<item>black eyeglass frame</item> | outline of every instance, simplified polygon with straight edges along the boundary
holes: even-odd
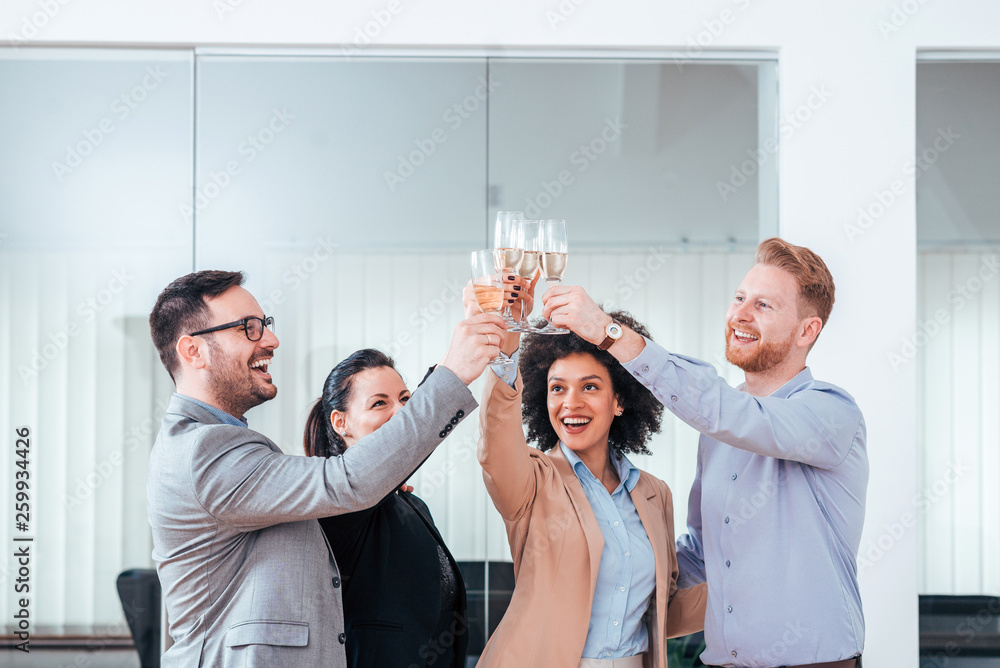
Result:
[[[263,337],[264,327],[273,330],[274,317],[268,316],[262,318],[254,316],[250,316],[237,321],[228,323],[192,333],[188,336],[196,336],[215,332],[237,327],[242,327],[248,340],[253,341],[258,341]],[[247,326],[251,320],[255,320],[261,323],[260,335],[256,339],[251,338],[249,330]]]

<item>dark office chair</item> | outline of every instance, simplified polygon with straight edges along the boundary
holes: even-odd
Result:
[[[124,612],[142,668],[160,668],[160,641],[161,587],[154,569],[131,569],[121,573],[117,579],[117,588]]]

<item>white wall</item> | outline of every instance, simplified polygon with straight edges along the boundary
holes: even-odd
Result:
[[[872,472],[864,548],[913,507],[916,475],[916,377],[912,368],[892,370],[885,353],[913,330],[916,317],[915,211],[912,179],[904,175],[901,165],[914,154],[915,55],[918,48],[976,48],[1000,46],[1000,4],[967,0],[939,3],[904,0],[815,4],[792,0],[740,0],[701,4],[660,4],[636,0],[568,0],[545,2],[474,3],[463,0],[384,1],[320,6],[315,2],[246,0],[225,13],[218,10],[238,0],[179,0],[137,3],[122,1],[59,4],[52,18],[44,17],[38,0],[8,0],[0,11],[0,36],[52,43],[347,45],[377,14],[386,26],[370,24],[377,43],[432,46],[646,47],[699,52],[698,42],[711,49],[751,48],[780,49],[779,85],[781,118],[809,118],[787,128],[780,151],[780,207],[782,235],[820,251],[839,278],[838,306],[811,363],[817,375],[851,390],[867,414]],[[914,666],[917,661],[917,600],[916,539],[908,530],[864,574],[862,585],[868,623],[867,663],[873,666]],[[849,237],[844,227],[856,221],[858,207],[866,207],[898,181],[899,193],[881,216],[861,234]]]

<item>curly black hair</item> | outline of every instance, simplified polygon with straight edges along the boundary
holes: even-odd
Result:
[[[558,360],[576,353],[589,353],[608,370],[614,392],[624,413],[613,420],[609,435],[609,448],[618,455],[629,453],[652,454],[645,445],[653,434],[660,431],[663,412],[663,405],[607,351],[600,351],[597,346],[574,334],[554,336],[527,336],[522,346],[518,365],[523,384],[522,405],[523,421],[528,430],[528,440],[536,442],[539,450],[548,451],[558,443],[558,437],[550,421],[547,405],[548,379],[549,367]],[[606,311],[611,317],[640,334],[651,339],[647,329],[628,313],[620,311]]]

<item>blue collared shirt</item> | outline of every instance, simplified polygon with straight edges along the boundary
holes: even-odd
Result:
[[[243,427],[248,427],[248,423],[246,419],[239,419],[216,407],[205,403],[191,397],[174,392],[173,395],[203,408],[209,411],[214,416],[224,423],[234,426]]]
[[[630,493],[639,480],[640,472],[624,455],[619,459],[611,455],[610,460],[618,474],[620,483],[611,494],[575,453],[560,442],[560,448],[579,479],[599,525],[604,539],[588,630],[582,658],[610,659],[628,657],[645,652],[649,645],[648,631],[643,620],[655,587],[655,560],[651,544],[633,503]]]
[[[709,594],[705,633],[707,648],[700,660],[709,665],[763,668],[843,660],[859,654],[864,647],[864,621],[858,584],[856,562],[864,519],[869,471],[864,418],[852,397],[834,385],[814,380],[806,368],[768,397],[756,397],[725,383],[708,363],[669,353],[649,340],[638,358],[623,365],[673,413],[700,432],[697,472],[688,503],[688,533],[677,539],[680,588],[707,581]]]

